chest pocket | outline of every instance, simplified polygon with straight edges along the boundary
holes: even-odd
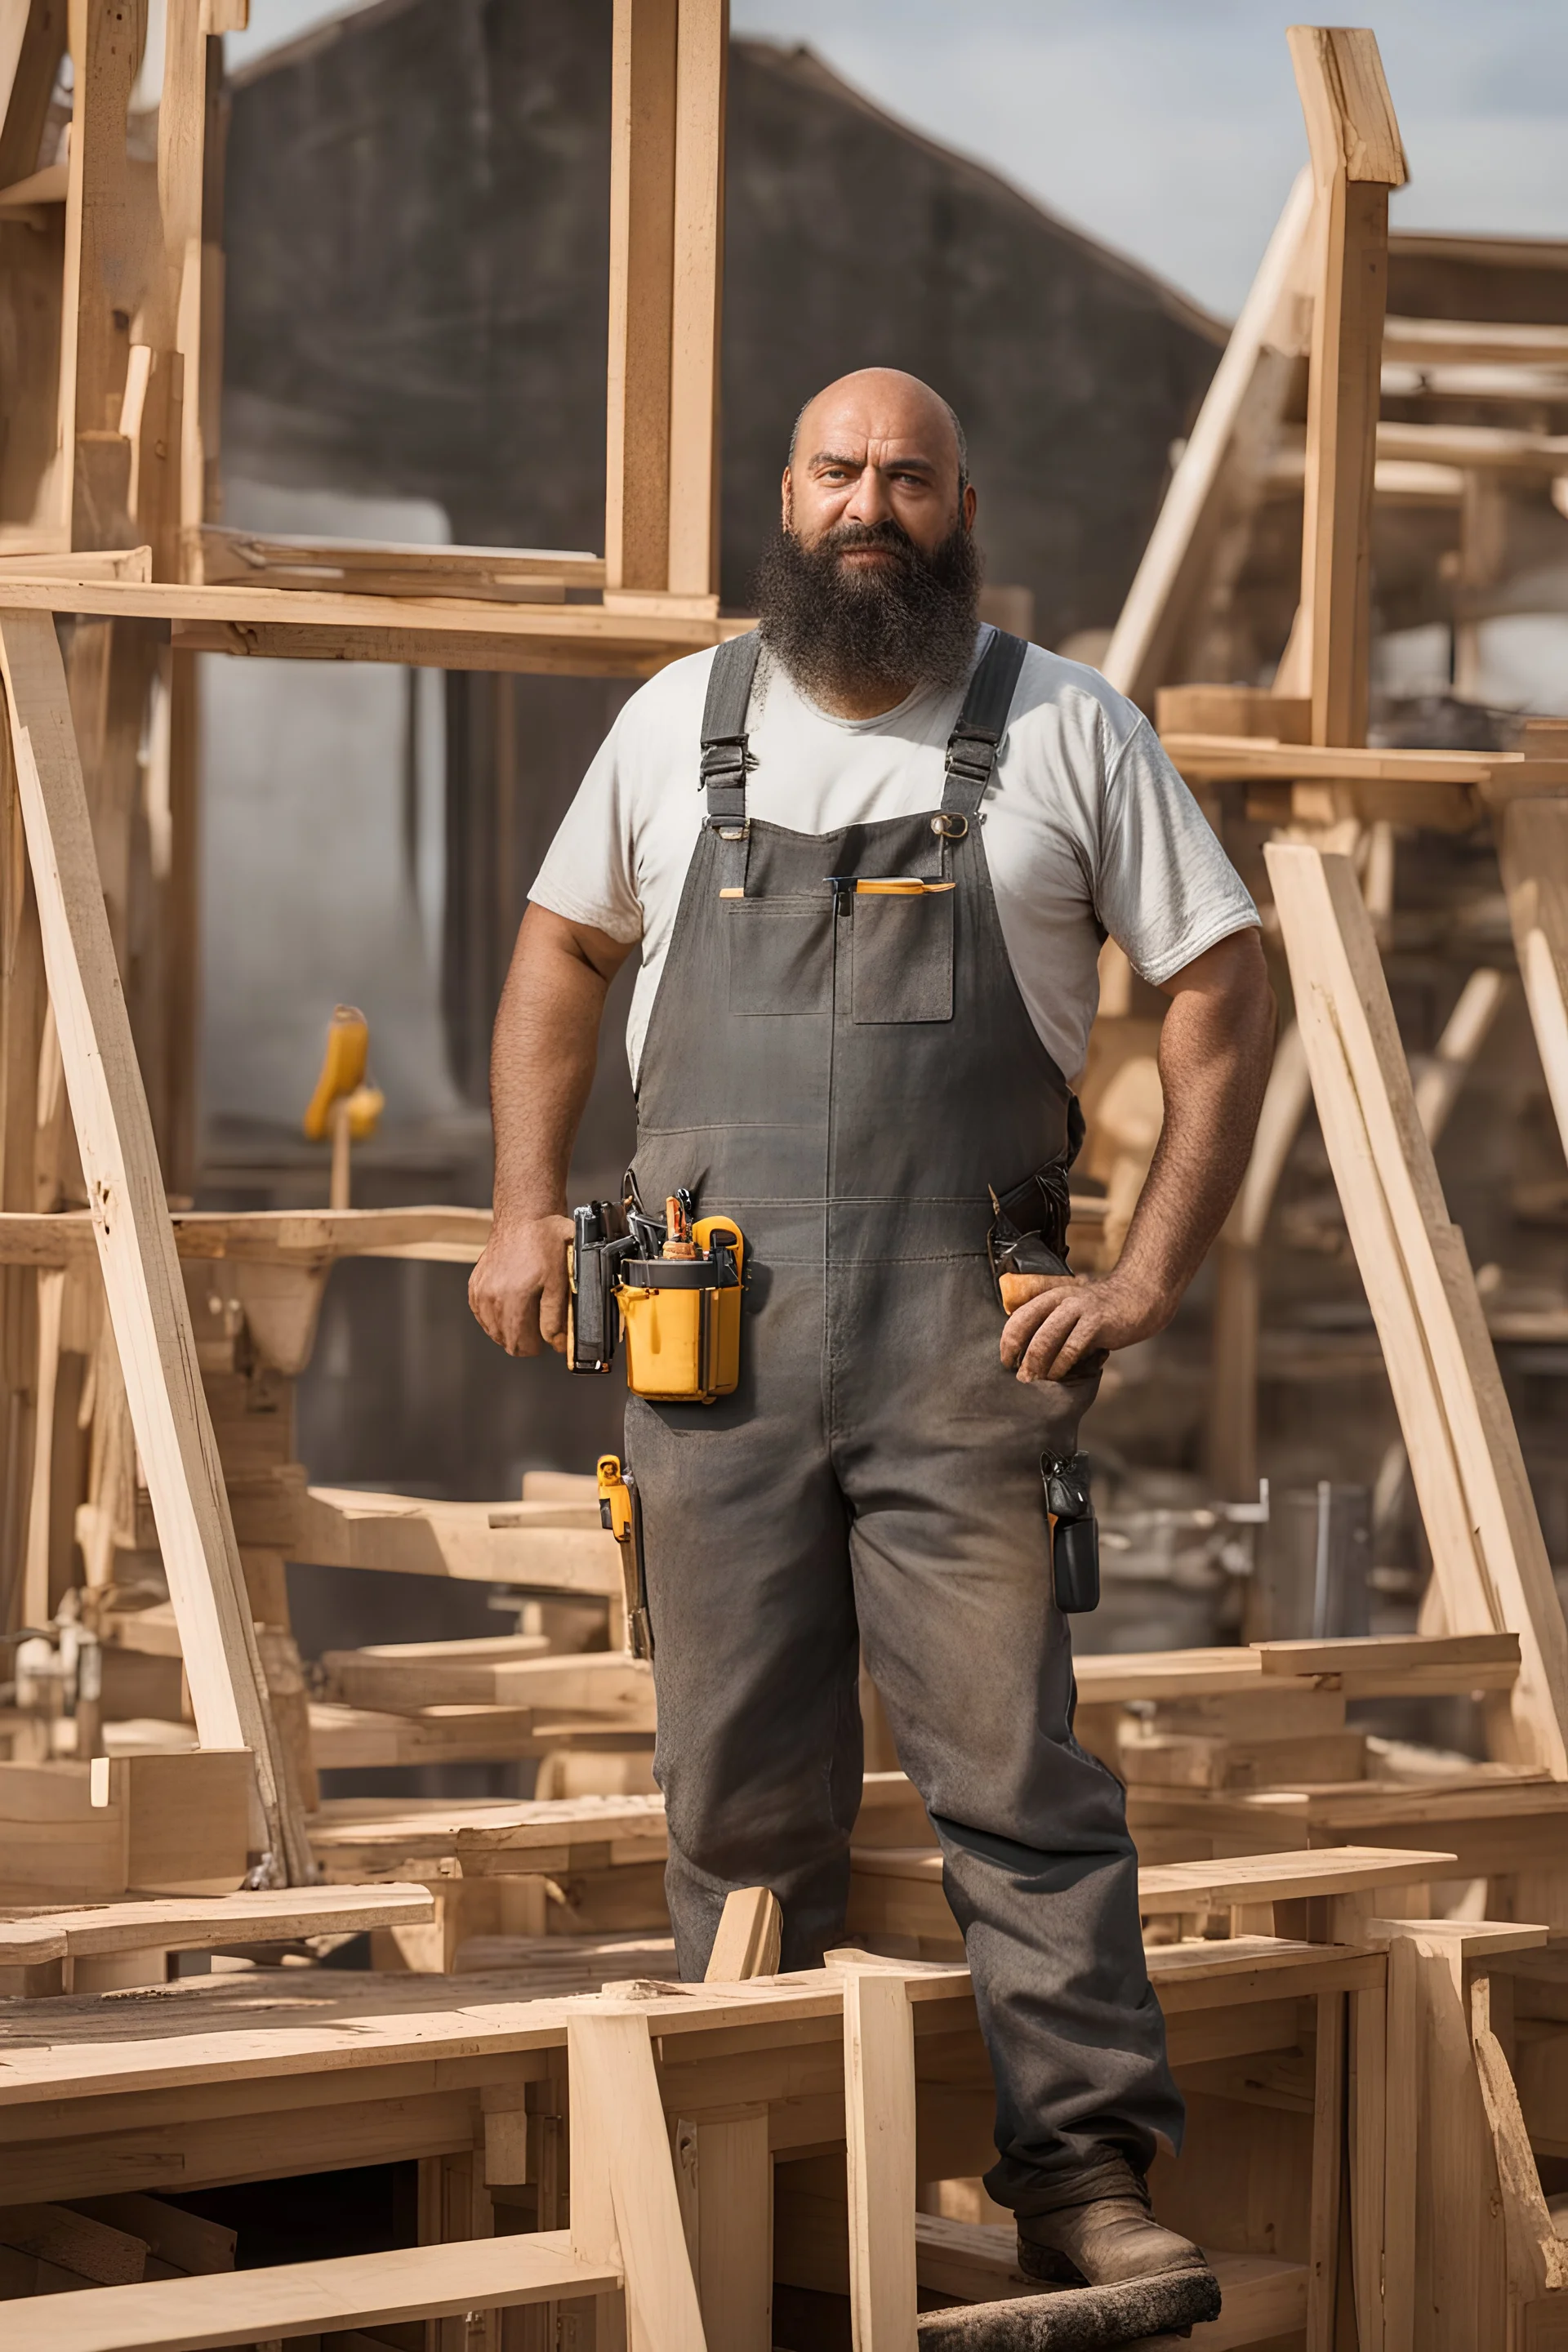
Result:
[[[931,1023],[950,1021],[953,1014],[954,889],[950,886],[908,893],[868,890],[862,885],[852,900],[852,1018],[858,1024]]]
[[[729,961],[728,1003],[731,1014],[748,1016],[821,1014],[832,1009],[833,901],[829,892],[748,897],[721,900]]]

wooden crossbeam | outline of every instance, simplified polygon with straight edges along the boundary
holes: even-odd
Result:
[[[1515,1631],[1521,1639],[1521,1662],[1507,1719],[1514,1758],[1568,1779],[1568,1640],[1515,1430],[1461,1234],[1451,1223],[1415,1102],[1373,936],[1349,861],[1304,845],[1272,843],[1266,851],[1322,1131],[1394,1395],[1450,1632]]]
[[[429,2245],[300,2263],[52,2294],[47,2317],[37,2323],[36,2341],[54,2352],[205,2352],[267,2340],[280,2341],[344,2329],[365,2330],[464,2315],[477,2308],[519,2308],[561,2299],[618,2298],[620,2273],[616,2263],[584,2262],[561,2231]]]
[[[196,1722],[205,1747],[251,1749],[274,1864],[288,1881],[310,1875],[309,1839],[289,1798],[208,1410],[196,1368],[195,1348],[147,1108],[112,947],[54,623],[43,614],[0,613],[0,654],[26,836],[41,925],[44,961],[115,1338],[177,1619]]]

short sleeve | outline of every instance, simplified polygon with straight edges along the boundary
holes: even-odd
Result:
[[[557,831],[529,894],[531,901],[568,920],[590,926],[628,945],[641,939],[645,923],[635,876],[630,781],[623,712],[602,744]]]
[[[1142,976],[1152,983],[1164,982],[1225,937],[1259,923],[1256,906],[1201,809],[1142,717],[1108,761],[1094,892],[1100,920]]]

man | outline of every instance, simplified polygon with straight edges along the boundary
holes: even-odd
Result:
[[[628,1401],[627,1444],[643,1499],[672,1912],[682,1973],[701,1975],[727,1892],[766,1882],[783,1904],[784,1968],[813,1966],[841,1930],[862,1767],[857,1665],[861,1649],[941,1844],[998,2088],[997,2160],[986,2186],[1016,2213],[1026,2269],[1097,2284],[1202,2267],[1199,2251],[1152,2220],[1142,2174],[1183,2121],[1141,1948],[1135,1859],[1115,1778],[1075,1742],[1068,1627],[1054,1601],[1040,1465],[1070,1455],[1104,1356],[1163,1328],[1217,1232],[1245,1170],[1271,1049],[1273,1010],[1251,901],[1144,720],[1095,673],[976,625],[975,499],[956,417],[925,384],[876,368],[831,384],[801,413],[783,482],[783,525],[757,578],[760,634],[669,666],[626,705],[535,881],[497,1021],[494,1047],[495,1228],[469,1295],[489,1336],[517,1355],[564,1345],[567,1160],[591,1080],[606,984],[635,946],[642,958],[627,1040],[638,1096],[637,1181],[650,1206],[685,1184],[702,1213],[732,1214],[748,1244],[741,1388],[712,1407]],[[1066,1171],[1079,1129],[1066,1076],[1083,1066],[1105,931],[1169,998],[1160,1048],[1165,1127],[1119,1264],[1101,1278],[1055,1277],[1005,1321],[986,1248],[1000,1210],[1058,1253]]]

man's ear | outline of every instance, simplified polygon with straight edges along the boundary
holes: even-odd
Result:
[[[977,504],[976,493],[972,483],[965,486],[962,502],[962,512],[966,531],[973,531]]]
[[[781,479],[781,520],[783,528],[787,531],[793,529],[793,487],[791,468],[786,465]]]

